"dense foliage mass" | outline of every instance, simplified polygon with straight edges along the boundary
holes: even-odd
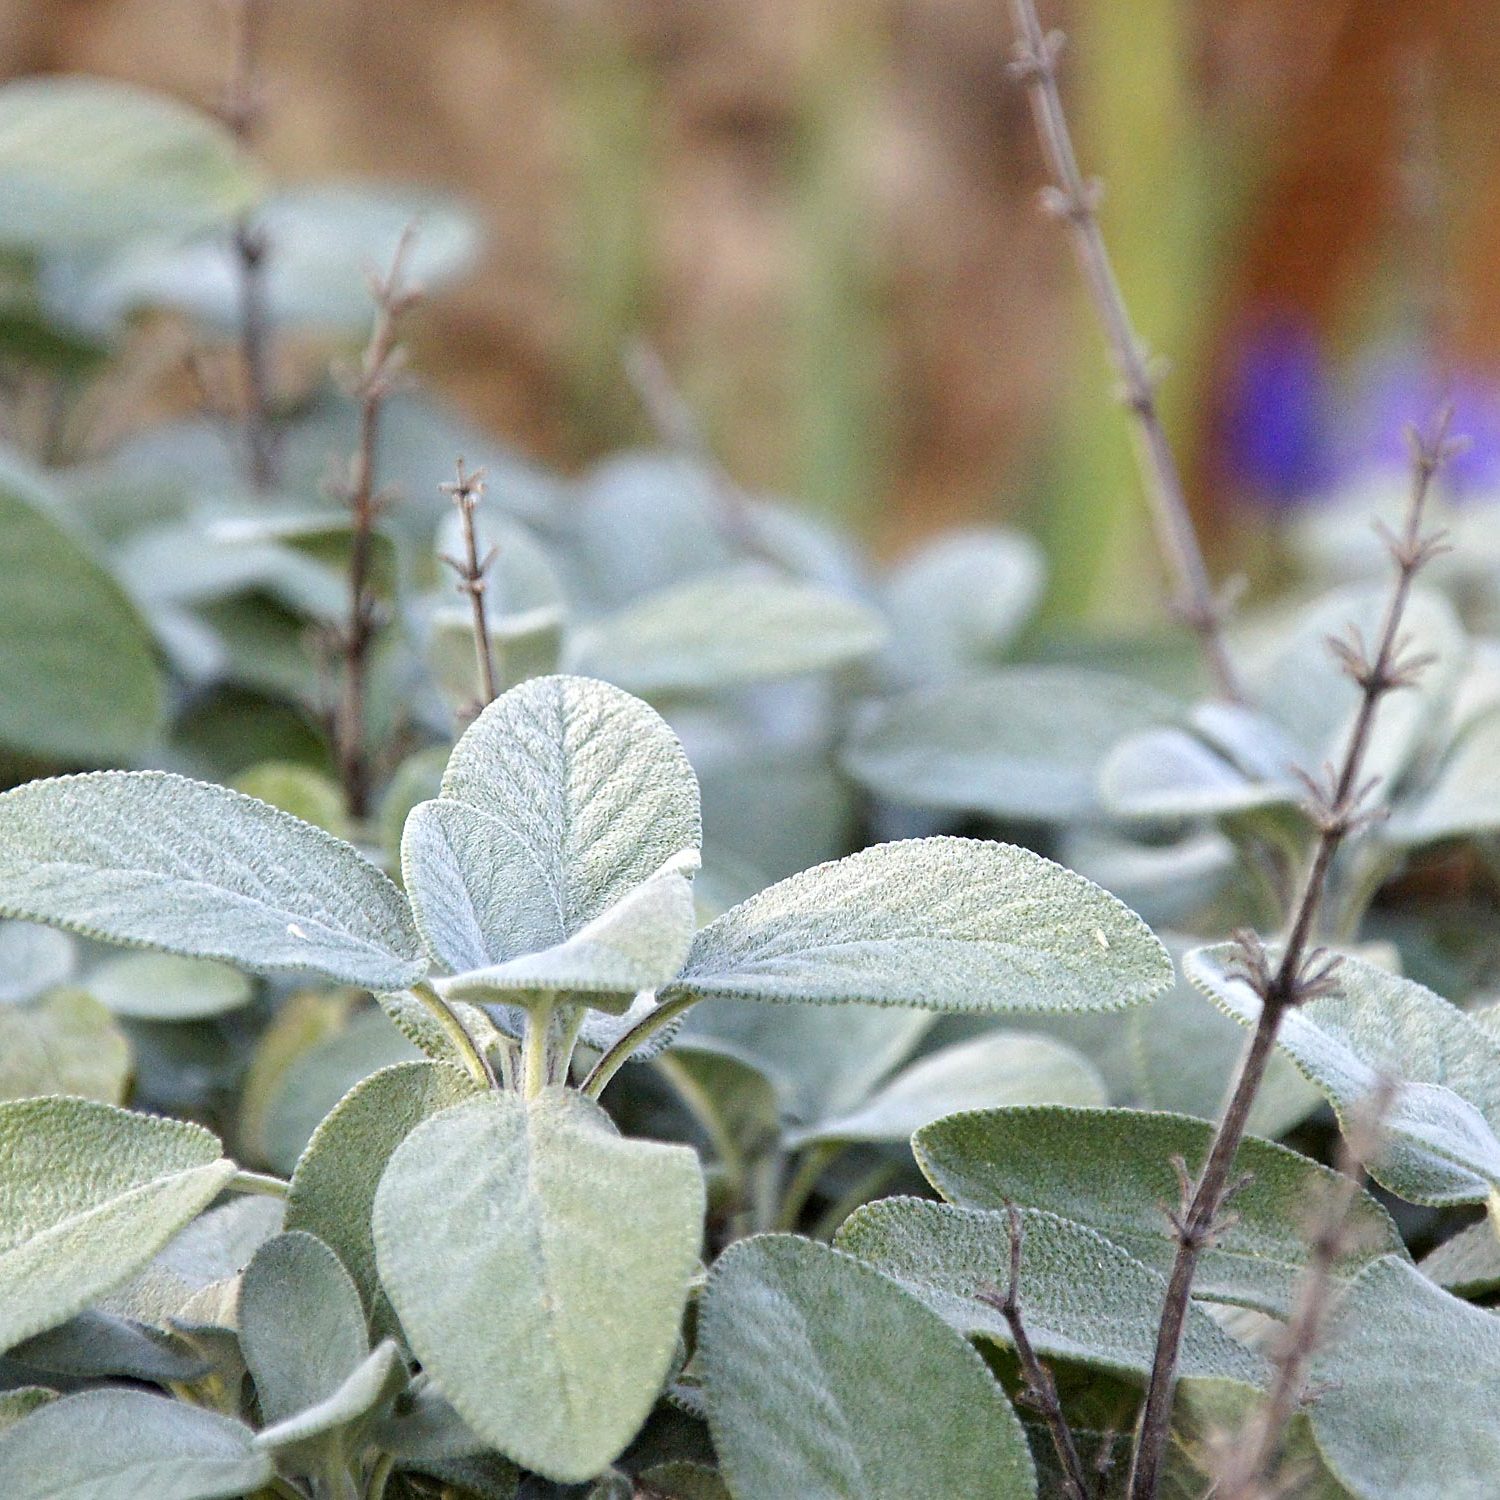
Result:
[[[0,1491],[10,1500],[512,1500],[993,1500],[1297,1496],[1461,1500],[1500,1492],[1500,1322],[1500,1029],[1494,889],[1500,814],[1500,568],[1492,519],[1443,495],[1441,433],[1418,442],[1414,477],[1380,472],[1293,530],[1301,588],[1229,629],[1199,617],[1206,671],[1187,631],[1125,643],[1052,638],[1033,628],[1045,570],[1026,538],[997,528],[943,537],[887,569],[793,508],[743,493],[701,450],[626,454],[568,481],[523,464],[401,384],[396,327],[414,298],[467,264],[474,232],[458,207],[361,186],[269,190],[226,124],[118,84],[54,78],[0,88],[0,346],[13,444],[0,463],[0,1105]],[[206,383],[243,366],[237,418],[120,419],[139,361],[188,330]],[[293,346],[347,363],[344,388],[289,373]]]

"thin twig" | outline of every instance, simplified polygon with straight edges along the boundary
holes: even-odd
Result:
[[[1353,1115],[1342,1141],[1337,1164],[1340,1175],[1329,1196],[1312,1241],[1308,1265],[1299,1282],[1293,1309],[1272,1358],[1276,1373],[1266,1400],[1242,1433],[1220,1469],[1214,1500],[1258,1500],[1275,1478],[1272,1472],[1292,1419],[1305,1399],[1307,1365],[1323,1340],[1333,1300],[1335,1267],[1349,1248],[1350,1214],[1365,1182],[1365,1165],[1379,1150],[1381,1128],[1395,1093],[1391,1081],[1383,1080]]]
[[[1009,1248],[1009,1276],[1004,1294],[994,1287],[982,1287],[975,1292],[976,1299],[999,1312],[1007,1324],[1025,1383],[1020,1400],[1042,1414],[1063,1472],[1062,1485],[1063,1500],[1090,1500],[1090,1489],[1085,1468],[1059,1399],[1054,1377],[1035,1352],[1025,1328],[1020,1301],[1023,1223],[1020,1213],[1013,1203],[1007,1203]]]
[[[240,360],[244,385],[241,420],[248,478],[257,494],[273,489],[277,480],[277,443],[271,414],[273,402],[270,333],[265,284],[268,240],[248,213],[235,224],[233,240],[238,287]],[[232,72],[217,112],[242,148],[250,148],[259,132],[265,113],[261,50],[268,0],[234,0],[236,37]]]
[[[1425,508],[1435,473],[1456,449],[1447,436],[1450,413],[1443,412],[1430,439],[1411,431],[1413,482],[1402,535],[1380,528],[1397,571],[1373,657],[1357,631],[1329,643],[1344,669],[1362,695],[1338,770],[1330,767],[1326,784],[1307,780],[1312,795],[1308,808],[1319,834],[1280,958],[1275,962],[1253,933],[1239,935],[1244,976],[1261,1000],[1261,1012],[1202,1171],[1174,1222],[1177,1244],[1133,1462],[1129,1500],[1154,1500],[1159,1486],[1175,1388],[1178,1356],[1199,1255],[1227,1227],[1220,1217],[1231,1192],[1230,1174],[1285,1012],[1335,988],[1339,957],[1310,946],[1331,866],[1345,839],[1376,816],[1368,800],[1376,782],[1362,780],[1362,768],[1381,701],[1392,691],[1412,684],[1426,660],[1408,654],[1400,625],[1416,574],[1444,547],[1441,534],[1423,532]]]
[[[358,440],[341,494],[351,513],[349,614],[338,644],[344,665],[343,688],[334,723],[336,758],[350,816],[361,819],[368,814],[370,791],[369,755],[365,740],[365,705],[369,657],[380,623],[371,579],[376,522],[390,499],[376,490],[376,458],[383,407],[404,368],[404,351],[397,341],[398,320],[420,299],[420,292],[403,284],[404,264],[415,233],[410,224],[402,233],[387,274],[368,276],[376,311],[370,338],[349,385],[359,408]]]
[[[456,467],[456,481],[440,485],[441,491],[452,498],[461,520],[465,549],[462,559],[444,555],[442,559],[456,574],[458,591],[468,595],[471,605],[479,695],[473,717],[496,698],[497,688],[492,645],[487,622],[485,575],[498,550],[492,546],[484,557],[480,558],[474,517],[476,508],[484,493],[484,469],[469,473],[460,457]]]
[[[1195,633],[1218,693],[1230,701],[1244,701],[1244,693],[1222,635],[1224,602],[1215,596],[1192,519],[1177,463],[1160,417],[1156,396],[1157,374],[1132,323],[1105,244],[1096,210],[1101,191],[1098,182],[1086,181],[1080,171],[1057,84],[1057,64],[1065,41],[1061,32],[1043,32],[1032,0],[1011,0],[1018,36],[1012,72],[1027,85],[1039,141],[1053,181],[1043,192],[1043,206],[1068,225],[1081,272],[1122,385],[1122,402],[1133,417],[1134,444],[1159,548],[1175,583],[1174,610]]]

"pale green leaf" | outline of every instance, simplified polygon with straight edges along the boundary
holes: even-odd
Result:
[[[121,1103],[126,1094],[132,1066],[129,1042],[101,1004],[86,993],[70,989],[56,991],[31,1004],[0,1006],[0,1100],[47,1094],[73,1095],[114,1104]]]
[[[879,796],[919,806],[979,812],[1019,820],[1064,821],[1098,814],[1096,783],[1099,765],[1110,749],[1129,734],[1181,719],[1185,706],[1154,689],[1125,678],[1071,667],[1012,667],[916,689],[871,709],[857,726],[844,751],[844,765],[856,779]]]
[[[941,1010],[984,1012],[1116,1009],[1148,999],[1172,981],[1171,963],[1159,942],[1132,912],[1092,883],[1029,851],[1008,845],[948,836],[879,845],[780,882],[731,910],[700,931],[675,989],[710,997],[825,1003],[853,1001]]]
[[[418,1359],[475,1432],[519,1463],[557,1480],[577,1482],[596,1474],[628,1444],[653,1405],[672,1358],[702,1229],[703,1183],[695,1152],[619,1137],[601,1111],[576,1095],[550,1090],[531,1100],[490,1092],[453,1106],[418,1125],[394,1151],[376,1194],[373,1223],[378,1270]]]
[[[292,761],[262,761],[251,766],[234,778],[234,789],[265,802],[341,838],[350,837],[351,827],[341,790],[330,777],[312,767]]]
[[[207,1205],[234,1174],[234,1164],[221,1158],[219,1143],[207,1130],[186,1123],[132,1114],[109,1105],[76,1099],[48,1097],[0,1104],[0,1351],[69,1317],[131,1277],[183,1226]]]
[[[141,754],[155,735],[161,713],[162,683],[148,627],[122,589],[69,532],[53,520],[51,498],[41,482],[7,459],[0,462],[0,618],[0,745],[24,755],[86,763]],[[15,84],[0,88],[0,153],[3,149],[5,97]],[[6,220],[6,190],[0,185],[0,225]],[[0,184],[6,179],[0,162]]]
[[[45,927],[23,922],[0,921],[0,1005],[32,999],[67,981],[73,973],[76,961],[75,943],[67,934]]]
[[[240,971],[212,961],[151,952],[127,954],[106,962],[87,975],[86,990],[116,1015],[151,1020],[191,1020],[235,1010],[249,1003],[253,993],[251,981]]]
[[[1387,1083],[1396,1090],[1381,1119],[1382,1150],[1367,1165],[1376,1182],[1409,1201],[1442,1205],[1484,1201],[1500,1183],[1500,1040],[1462,1011],[1424,987],[1360,959],[1346,955],[1336,974],[1338,992],[1311,1000],[1283,1015],[1276,1044],[1323,1093],[1344,1123]],[[1236,971],[1232,945],[1191,951],[1183,964],[1188,977],[1243,1026],[1255,1025],[1261,1001]]]
[[[571,668],[648,697],[710,692],[751,682],[786,678],[842,666],[870,654],[881,645],[886,631],[878,617],[863,605],[819,587],[754,568],[739,568],[695,578],[649,595],[581,630],[570,643],[568,654]]]
[[[1419,1263],[1420,1269],[1432,1281],[1457,1295],[1470,1299],[1490,1294],[1500,1288],[1500,1237],[1492,1215],[1488,1214],[1484,1218],[1453,1235],[1427,1254]]]
[[[1044,1107],[995,1110],[952,1116],[919,1130],[912,1144],[923,1173],[946,1199],[961,1206],[999,1211],[1008,1201],[1085,1224],[1164,1277],[1173,1264],[1176,1246],[1163,1205],[1176,1203],[1180,1190],[1171,1159],[1180,1155],[1193,1172],[1205,1160],[1214,1128],[1211,1122],[1135,1111]],[[1237,1157],[1236,1171],[1254,1175],[1235,1199],[1236,1223],[1200,1255],[1194,1290],[1199,1297],[1285,1314],[1309,1256],[1305,1217],[1338,1180],[1335,1173],[1281,1146],[1247,1137]],[[1400,1238],[1388,1217],[1369,1195],[1360,1195],[1351,1207],[1346,1247],[1333,1269],[1346,1282],[1378,1255],[1402,1251]]]
[[[13,1425],[30,1413],[56,1399],[59,1393],[51,1388],[40,1386],[17,1386],[0,1393],[0,1432]]]
[[[434,291],[468,268],[478,249],[474,223],[449,199],[348,183],[325,183],[283,190],[259,205],[254,222],[271,247],[262,279],[266,318],[272,323],[363,335],[372,317],[365,272],[372,267],[384,272],[390,265],[403,232],[411,225],[415,231],[402,264],[407,282]],[[241,314],[239,271],[232,242],[225,234],[182,245],[152,245],[133,248],[108,267],[90,293],[88,311],[101,322],[142,307],[172,307],[223,331],[236,331]]]
[[[550,677],[530,681],[500,696],[466,731],[451,756],[435,812],[414,816],[403,844],[403,873],[424,938],[436,957],[451,970],[479,969],[559,946],[663,869],[687,864],[700,842],[697,786],[681,747],[663,721],[647,705],[608,685],[578,678]]]
[[[0,90],[0,242],[33,250],[67,250],[156,233],[185,233],[213,224],[226,224],[255,201],[259,187],[252,169],[225,125],[173,98],[126,83],[77,75],[13,80]]]
[[[1413,1266],[1391,1256],[1368,1267],[1341,1303],[1335,1331],[1315,1357],[1308,1376],[1320,1395],[1310,1408],[1311,1429],[1321,1453],[1338,1479],[1363,1500],[1478,1500],[1493,1495],[1500,1466],[1500,1431],[1493,1418],[1500,1395],[1500,1319],[1435,1287]]]
[[[358,1289],[334,1252],[318,1238],[303,1231],[291,1231],[268,1240],[258,1249],[243,1276],[237,1305],[241,1349],[255,1384],[260,1411],[267,1425],[279,1423],[332,1397],[369,1352],[369,1337]]]
[[[1133,734],[1118,743],[1101,762],[1097,788],[1105,812],[1120,819],[1160,820],[1227,817],[1268,807],[1293,805],[1305,794],[1288,773],[1275,780],[1258,780],[1248,775],[1211,745],[1181,727],[1158,727]]]
[[[1381,829],[1382,835],[1400,846],[1416,846],[1456,837],[1492,834],[1500,829],[1500,712],[1486,715],[1464,733],[1439,766],[1431,782],[1406,803],[1400,804]]]
[[[206,1376],[209,1367],[182,1342],[156,1329],[98,1308],[88,1308],[64,1323],[24,1341],[6,1353],[6,1365],[21,1365],[48,1378],[65,1377],[76,1379],[108,1377],[133,1379],[165,1386],[172,1382],[193,1382]]]
[[[6,1500],[136,1500],[230,1500],[254,1492],[273,1477],[270,1459],[252,1448],[252,1431],[243,1423],[187,1403],[132,1390],[94,1390],[52,1401],[0,1434],[0,1472],[6,1476]]]
[[[1091,1228],[1049,1213],[1023,1209],[1020,1214],[1025,1331],[1041,1354],[1133,1377],[1150,1375],[1167,1279]],[[894,1197],[859,1208],[841,1227],[836,1244],[899,1282],[963,1334],[1010,1344],[1010,1333],[1002,1312],[975,1296],[980,1289],[1002,1296],[1009,1276],[1010,1222],[1006,1213]],[[1203,1310],[1191,1307],[1179,1361],[1182,1375],[1226,1377],[1258,1385],[1266,1376],[1265,1362],[1225,1332]]]
[[[30,783],[0,796],[0,911],[52,923],[94,938],[226,962],[255,971],[306,970],[372,989],[401,989],[427,970],[404,898],[385,876],[348,844],[264,803],[220,787],[161,772],[103,772]]]
[[[892,624],[891,656],[898,679],[912,684],[937,682],[996,662],[1039,602],[1046,569],[1041,550],[1028,536],[994,527],[946,532],[897,564],[885,584],[884,599]]]
[[[917,1496],[1028,1500],[1036,1494],[1035,1472],[1021,1424],[994,1378],[967,1341],[893,1281],[839,1251],[789,1236],[765,1236],[739,1242],[719,1258],[700,1312],[698,1350],[716,1449],[732,1494],[743,1497],[797,1496],[799,1500],[911,1500]]]
[[[317,1402],[262,1429],[255,1439],[256,1448],[275,1450],[305,1448],[341,1429],[361,1424],[396,1397],[407,1384],[409,1375],[396,1342],[387,1338],[368,1354],[335,1388]]]
[[[293,1173],[286,1216],[287,1229],[309,1231],[334,1249],[357,1285],[376,1334],[400,1334],[400,1325],[379,1281],[371,1223],[376,1190],[391,1154],[420,1122],[476,1092],[476,1086],[465,1072],[442,1063],[421,1060],[387,1067],[357,1083],[315,1130]]]
[[[796,1144],[814,1140],[885,1142],[905,1142],[919,1129],[944,1116],[968,1110],[1037,1104],[1102,1105],[1108,1102],[1107,1090],[1097,1070],[1077,1050],[1045,1036],[999,1030],[928,1053],[899,1073],[861,1105],[793,1135]]]

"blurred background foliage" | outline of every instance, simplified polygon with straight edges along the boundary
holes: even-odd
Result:
[[[658,346],[728,468],[744,484],[788,494],[856,526],[887,554],[958,521],[1008,519],[1033,530],[1049,554],[1051,618],[1149,618],[1159,595],[1125,434],[1062,233],[1034,208],[1040,169],[1021,91],[1006,78],[1009,23],[993,0],[759,0],[730,7],[683,0],[330,0],[270,7],[265,66],[270,91],[260,153],[280,181],[371,175],[456,191],[486,228],[482,262],[412,327],[416,365],[469,416],[538,460],[570,470],[651,433],[620,367],[620,350],[641,334]],[[1211,553],[1274,584],[1278,559],[1266,518],[1380,447],[1443,386],[1455,392],[1482,472],[1500,424],[1492,388],[1500,282],[1500,114],[1492,106],[1500,37],[1492,7],[1455,1],[1077,0],[1046,17],[1070,29],[1067,87],[1086,168],[1106,179],[1105,226],[1138,325],[1173,371],[1163,396]],[[218,97],[229,52],[229,12],[202,0],[3,0],[0,52],[10,73],[81,72],[140,81],[203,105]],[[189,399],[165,381],[163,403]]]

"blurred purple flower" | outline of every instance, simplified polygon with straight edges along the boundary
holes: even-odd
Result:
[[[1405,350],[1387,352],[1371,360],[1357,383],[1347,417],[1340,424],[1339,467],[1342,472],[1361,472],[1371,468],[1403,467],[1410,461],[1404,433],[1409,425],[1428,431],[1442,406],[1452,404],[1452,433],[1466,439],[1468,446],[1453,460],[1447,472],[1453,488],[1460,497],[1469,492],[1500,489],[1500,386],[1469,372],[1460,372],[1450,379],[1443,378],[1430,361]]]
[[[1227,386],[1224,430],[1225,456],[1230,477],[1246,495],[1276,508],[1293,507],[1331,478],[1333,467],[1329,435],[1329,404],[1326,366],[1316,337],[1311,327],[1287,313],[1263,316],[1244,337]]]

